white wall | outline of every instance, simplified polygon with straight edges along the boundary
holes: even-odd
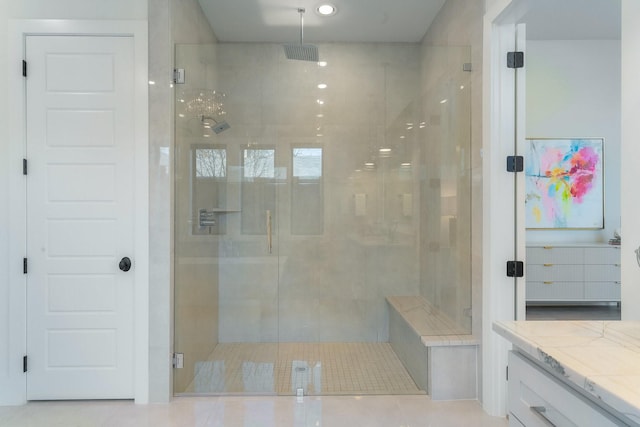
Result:
[[[7,378],[9,374],[9,292],[8,276],[9,268],[8,254],[9,248],[8,234],[9,184],[9,153],[7,121],[3,119],[0,123],[0,387],[8,383]],[[8,2],[2,1],[0,5],[0,99],[7,99],[8,88],[7,83],[7,57]],[[8,102],[0,102],[0,117],[8,117]],[[0,396],[5,394],[0,390]]]
[[[101,0],[22,0],[18,1],[3,1],[7,8],[9,19],[72,19],[127,20],[146,20],[147,12],[147,0],[111,0],[107,1]]]
[[[98,19],[121,20],[146,20],[147,10],[147,0],[113,0],[108,2],[97,0],[62,0],[53,2],[46,0],[21,0],[12,2],[0,1],[0,100],[0,117],[6,118],[11,107],[8,102],[8,87],[16,83],[13,76],[9,77],[10,67],[8,63],[8,24],[11,19]],[[0,120],[0,404],[21,398],[7,388],[10,371],[10,361],[13,360],[15,369],[15,349],[10,349],[9,342],[11,330],[8,291],[13,284],[9,283],[9,266],[11,262],[22,262],[18,260],[9,260],[8,215],[10,203],[9,198],[9,177],[16,166],[15,160],[10,157],[10,147],[13,142],[9,140],[6,120]]]
[[[621,127],[620,105],[621,99],[620,40],[528,40],[526,60],[527,83],[526,110],[526,134],[527,138],[604,137],[605,209],[605,230],[527,230],[527,243],[604,242],[613,237],[613,231],[620,226],[620,149]]]
[[[622,320],[640,320],[640,270],[634,251],[640,244],[640,199],[638,195],[638,183],[640,179],[640,169],[637,164],[640,157],[640,144],[638,144],[638,135],[640,135],[640,80],[637,73],[640,63],[640,28],[637,24],[640,20],[640,3],[636,0],[622,0],[622,88],[622,108],[621,191],[625,196],[622,200],[622,219],[623,235],[621,251],[622,261]]]

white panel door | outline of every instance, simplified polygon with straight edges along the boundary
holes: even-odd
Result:
[[[133,263],[134,235],[134,94],[134,44],[130,37],[52,36],[29,36],[26,41],[27,83],[27,240],[28,271],[27,276],[27,399],[62,399],[132,398],[134,394],[133,356],[133,319],[134,273],[120,270],[121,259],[128,257]]]

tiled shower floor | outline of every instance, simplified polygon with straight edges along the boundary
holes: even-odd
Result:
[[[288,395],[295,394],[301,387],[306,395],[400,394],[425,394],[416,385],[388,343],[229,343],[218,344],[207,360],[196,362],[195,377],[185,393],[256,393],[274,393]]]

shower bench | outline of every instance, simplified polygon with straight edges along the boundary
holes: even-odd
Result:
[[[435,400],[477,399],[477,380],[478,340],[462,331],[448,316],[431,304],[423,296],[390,296],[386,298],[389,308],[389,340],[392,347],[419,387],[425,390]]]

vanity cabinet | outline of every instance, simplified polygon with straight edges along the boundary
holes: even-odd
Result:
[[[629,425],[617,417],[563,382],[531,360],[516,351],[510,351],[509,358],[508,396],[509,422],[510,427],[544,427],[555,426],[608,427]]]
[[[620,302],[621,289],[620,254],[620,247],[611,245],[528,245],[526,251],[526,300],[533,303],[556,302]]]

